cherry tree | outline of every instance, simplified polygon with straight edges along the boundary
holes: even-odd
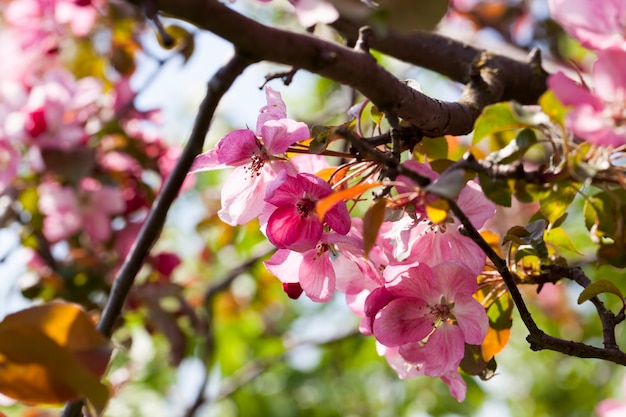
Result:
[[[116,397],[151,368],[133,352],[144,338],[162,339],[170,372],[179,367],[177,387],[185,386],[185,370],[193,362],[199,380],[189,401],[173,408],[182,416],[200,415],[209,403],[228,398],[270,367],[260,357],[280,345],[275,364],[306,343],[289,340],[289,328],[298,328],[297,306],[311,306],[318,315],[339,304],[354,317],[348,331],[314,343],[318,347],[360,340],[402,380],[438,380],[459,404],[469,400],[477,379],[492,385],[508,344],[515,344],[514,322],[535,358],[547,351],[616,368],[626,364],[620,325],[626,317],[621,273],[626,264],[624,145],[626,141],[626,6],[618,1],[502,1],[362,2],[308,0],[222,3],[211,0],[80,1],[60,0],[13,0],[3,3],[2,47],[8,60],[0,66],[0,183],[3,230],[18,237],[2,257],[27,264],[27,274],[6,287],[19,288],[19,307],[7,308],[0,324],[0,390],[7,404],[65,404],[61,416],[116,414]],[[234,52],[211,77],[184,148],[163,139],[161,110],[139,108],[137,99],[173,59],[188,62],[197,52],[197,37],[207,31],[231,43]],[[242,73],[264,61],[283,65],[258,82],[266,97],[253,128],[236,124],[213,145],[204,141],[213,131],[218,104]],[[205,213],[194,231],[207,242],[197,254],[162,242],[189,239],[165,221],[176,199],[179,205],[200,205]],[[319,110],[304,120],[282,96],[306,72],[318,77]],[[455,98],[445,102],[402,73],[418,67],[447,78]],[[229,332],[250,328],[273,343],[243,346],[229,357]],[[452,37],[457,29],[497,39],[502,52]],[[598,415],[616,415],[624,403],[595,397]],[[156,71],[137,85],[137,65],[155,63]],[[244,349],[262,351],[253,362]],[[301,98],[301,104],[317,99],[312,95]]]

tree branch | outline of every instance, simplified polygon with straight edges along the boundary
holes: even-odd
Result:
[[[234,57],[214,75],[208,83],[206,96],[201,104],[188,142],[174,168],[166,180],[161,191],[157,197],[128,255],[114,280],[111,292],[101,318],[96,327],[107,338],[111,337],[115,324],[120,316],[128,294],[141,267],[147,255],[159,236],[171,205],[178,194],[194,159],[201,151],[215,110],[221,98],[228,90],[236,79],[253,61],[236,52]],[[79,415],[82,407],[82,402],[68,403],[62,412],[61,417],[75,417]]]
[[[462,54],[463,65],[458,65],[466,71],[466,75],[457,74],[468,86],[459,102],[445,102],[431,98],[410,87],[377,64],[371,55],[329,42],[311,35],[286,31],[266,26],[243,16],[215,0],[156,0],[157,8],[166,14],[186,20],[233,43],[238,50],[256,60],[266,60],[304,69],[358,90],[381,109],[405,120],[419,128],[428,136],[434,137],[446,134],[458,135],[470,132],[476,119],[484,106],[503,100],[505,91],[509,92],[507,98],[518,98],[523,102],[528,101],[528,85],[518,90],[519,98],[512,94],[517,91],[504,85],[509,79],[502,79],[504,72],[493,64],[495,56],[485,59],[484,53]],[[545,90],[545,73],[538,71],[536,84],[540,86],[536,92]],[[530,75],[533,67],[522,72]],[[371,39],[374,45],[377,40]]]

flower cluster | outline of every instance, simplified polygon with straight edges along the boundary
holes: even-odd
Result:
[[[357,217],[351,218],[346,202],[340,201],[321,216],[317,213],[318,202],[331,195],[334,190],[329,183],[317,175],[327,164],[317,155],[290,156],[294,145],[309,138],[310,134],[306,125],[287,119],[285,106],[279,94],[266,86],[267,105],[261,110],[255,132],[249,129],[233,131],[220,140],[214,148],[197,157],[191,172],[236,167],[222,189],[222,207],[217,216],[230,225],[242,224],[258,217],[261,229],[278,251],[264,265],[280,280],[288,297],[297,298],[303,293],[313,301],[328,302],[336,291],[343,292],[351,309],[362,318],[361,333],[374,336],[380,345],[381,351],[402,376],[421,374],[441,378],[450,385],[452,394],[461,401],[465,395],[465,385],[457,370],[464,355],[466,343],[480,346],[487,332],[488,322],[484,307],[472,296],[477,290],[477,278],[485,265],[485,255],[476,244],[458,231],[459,222],[450,214],[440,221],[433,221],[427,214],[426,203],[436,198],[405,177],[398,177],[394,184],[393,221],[382,221],[375,245],[366,253],[363,221]],[[479,228],[495,213],[495,206],[482,193],[479,186],[471,181],[460,191],[458,199],[475,227]],[[403,163],[406,168],[435,181],[439,175],[427,165],[409,159]]]
[[[566,125],[575,135],[584,140],[596,145],[617,147],[626,144],[626,76],[623,69],[626,65],[626,29],[624,23],[626,19],[626,4],[618,0],[603,2],[603,6],[599,7],[591,0],[578,0],[574,2],[566,2],[562,0],[550,0],[549,4],[552,17],[562,25],[567,32],[584,46],[596,52],[598,57],[592,70],[593,91],[585,85],[579,85],[560,72],[551,76],[548,81],[549,86],[564,105],[574,107],[567,116]]]
[[[141,126],[152,123],[156,112],[138,112],[132,105],[136,93],[129,88],[129,78],[108,68],[111,80],[96,71],[75,70],[77,62],[87,60],[92,56],[71,55],[93,47],[93,58],[98,55],[88,36],[99,30],[107,31],[111,29],[98,26],[98,19],[106,13],[107,3],[99,0],[85,1],[61,0],[16,0],[2,6],[6,27],[1,36],[4,55],[13,57],[0,64],[0,194],[23,200],[25,195],[36,196],[34,203],[26,206],[27,216],[36,220],[27,224],[25,235],[38,235],[38,249],[34,251],[32,265],[39,265],[44,258],[47,265],[37,270],[54,269],[71,259],[54,259],[54,245],[63,241],[72,250],[78,248],[94,258],[84,257],[86,268],[102,262],[100,270],[106,275],[118,267],[126,254],[123,250],[113,257],[104,254],[102,248],[130,246],[125,242],[134,239],[157,190],[146,182],[146,172],[153,172],[164,179],[178,154],[178,149],[164,143]],[[82,272],[78,262],[67,270],[69,274]],[[4,213],[6,222],[14,217]],[[100,41],[98,48],[105,48],[104,42]]]

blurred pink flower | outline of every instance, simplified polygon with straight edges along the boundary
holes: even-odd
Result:
[[[548,84],[563,105],[574,107],[566,116],[566,127],[580,138],[595,145],[616,146],[626,144],[626,71],[626,51],[614,49],[598,51],[598,59],[594,65],[592,72],[594,90],[590,91],[587,87],[579,85],[560,72],[553,75],[548,79]]]
[[[84,178],[81,182],[78,190],[52,182],[43,183],[38,187],[39,197],[38,207],[41,213],[45,216],[43,224],[43,233],[50,242],[54,243],[69,237],[82,230],[96,242],[105,242],[111,236],[111,217],[122,212],[125,207],[120,189],[101,185],[98,181],[91,178]]]
[[[548,0],[549,9],[552,16],[566,31],[569,35],[580,41],[583,46],[597,50],[612,48],[618,48],[626,51],[626,3],[622,0]]]
[[[605,399],[599,403],[596,407],[596,411],[599,417],[622,417],[626,415],[626,400]],[[626,394],[626,378],[624,378],[622,382],[622,393]]]
[[[8,6],[5,12],[5,18],[9,28],[17,34],[22,48],[35,48],[45,53],[57,48],[66,27],[70,29],[74,36],[85,36],[90,32],[95,23],[98,12],[92,1],[60,0],[13,0]]]

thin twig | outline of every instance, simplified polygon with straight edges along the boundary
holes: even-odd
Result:
[[[214,113],[221,98],[229,89],[235,80],[253,61],[236,52],[232,59],[216,73],[208,83],[206,96],[201,104],[188,142],[174,168],[166,180],[162,189],[155,201],[128,255],[114,280],[111,292],[101,318],[97,325],[97,329],[108,338],[111,337],[115,324],[120,316],[128,294],[141,267],[147,255],[159,236],[171,205],[178,194],[194,159],[201,151]],[[80,402],[67,404],[60,417],[77,417],[80,413],[82,406]]]

